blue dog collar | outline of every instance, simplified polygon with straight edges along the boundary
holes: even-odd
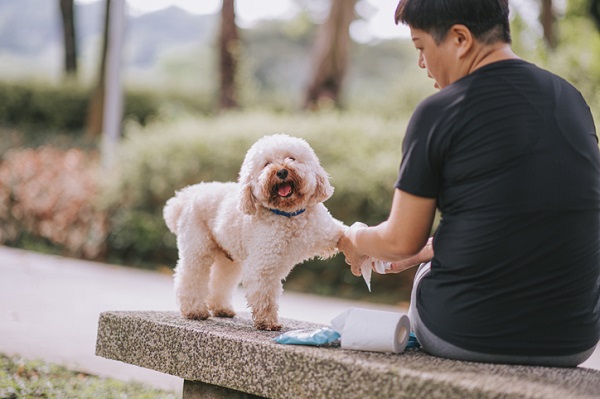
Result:
[[[287,212],[276,209],[269,208],[270,211],[275,214],[278,215],[284,216],[289,218],[302,214],[307,209],[302,209],[292,212]]]

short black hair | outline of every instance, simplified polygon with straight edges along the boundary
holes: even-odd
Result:
[[[400,0],[396,9],[395,18],[396,24],[401,23],[406,24],[416,29],[422,30],[432,35],[437,44],[441,43],[445,38],[449,29],[456,24],[465,25],[472,33],[476,39],[484,43],[489,44],[500,41],[511,44],[511,40],[509,20],[509,0]]]

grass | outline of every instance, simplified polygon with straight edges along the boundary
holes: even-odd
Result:
[[[102,378],[84,373],[69,370],[57,365],[37,360],[32,361],[0,354],[0,399],[66,398],[91,399],[113,399],[173,399],[178,396],[173,392],[163,391],[151,388],[139,383],[126,382],[107,378]]]

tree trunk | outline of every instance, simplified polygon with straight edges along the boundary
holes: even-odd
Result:
[[[600,33],[600,0],[590,0],[590,14],[592,18],[595,23],[598,30]]]
[[[333,103],[336,107],[340,107],[340,95],[347,68],[349,48],[350,44],[349,27],[355,16],[354,11],[356,0],[332,0],[328,19],[321,25],[317,34],[313,55],[313,61],[312,74],[305,95],[303,109],[318,109],[324,105]]]
[[[105,80],[109,30],[110,26],[110,18],[111,0],[105,0],[105,5],[104,34],[97,82],[89,102],[86,129],[87,134],[92,137],[97,137],[102,133],[103,129],[104,100],[105,94]]]
[[[116,150],[120,139],[122,126],[123,112],[123,95],[121,73],[121,59],[126,18],[125,17],[125,8],[126,0],[111,0],[111,6],[109,16],[109,25],[108,42],[106,58],[106,66],[102,125],[102,144],[101,149],[102,159],[102,163],[105,170],[110,170],[116,159]]]
[[[219,41],[220,57],[220,90],[219,109],[222,110],[237,108],[238,104],[236,92],[236,79],[237,63],[239,51],[239,38],[237,26],[235,20],[235,0],[223,0]]]
[[[540,15],[539,19],[543,29],[544,40],[550,49],[554,50],[557,46],[556,21],[556,17],[554,8],[552,0],[541,0],[541,4]]]
[[[63,29],[65,56],[65,75],[68,77],[76,77],[77,73],[77,62],[76,39],[75,25],[74,6],[74,0],[60,0],[60,5],[63,25]]]

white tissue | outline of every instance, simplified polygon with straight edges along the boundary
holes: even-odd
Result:
[[[371,288],[370,284],[373,267],[371,266],[374,265],[375,267],[375,271],[379,274],[385,274],[387,270],[391,270],[391,262],[384,262],[380,260],[372,258],[367,258],[361,265],[361,274],[370,292],[371,292]]]
[[[389,269],[390,271],[392,263],[390,262],[384,262],[380,260],[376,259],[374,259],[375,271],[379,274],[385,274]]]
[[[357,308],[350,308],[334,318],[331,322],[331,327],[341,335],[341,345],[342,349],[367,351],[400,353],[405,349],[409,339],[410,331],[410,322],[408,316],[403,313]]]
[[[371,260],[370,258],[366,260],[361,264],[361,274],[368,288],[369,292],[371,292],[371,288],[370,284],[372,272]]]

